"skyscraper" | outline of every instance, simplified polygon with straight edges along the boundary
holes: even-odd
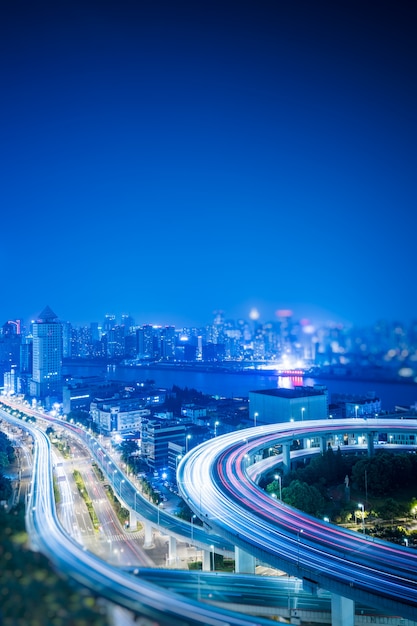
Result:
[[[62,400],[62,363],[63,341],[63,325],[59,322],[55,313],[47,306],[39,315],[37,321],[33,323],[33,358],[32,379],[30,383],[30,395],[39,399],[53,402]]]

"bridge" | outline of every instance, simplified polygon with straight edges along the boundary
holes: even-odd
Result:
[[[102,458],[100,464],[131,513],[147,517],[149,526],[168,526],[168,535],[188,538],[204,547],[209,556],[216,541],[216,551],[235,549],[236,571],[247,574],[253,571],[256,558],[299,578],[307,592],[330,591],[332,600],[332,625],[353,625],[355,602],[375,608],[375,612],[399,615],[412,621],[416,616],[415,558],[410,550],[361,536],[318,521],[271,499],[256,486],[258,478],[274,464],[280,463],[288,469],[290,445],[294,438],[319,442],[322,448],[343,433],[350,432],[368,440],[364,449],[373,454],[376,433],[417,433],[417,422],[406,420],[342,420],[323,420],[319,422],[265,426],[219,437],[192,450],[178,467],[178,478],[181,491],[197,515],[205,521],[205,530],[164,514],[151,504],[145,512],[135,487],[120,470]],[[105,568],[107,580],[112,581],[112,569],[117,571],[115,587],[108,590],[100,584],[100,593],[140,614],[156,616],[159,609],[160,624],[175,624],[176,606],[181,624],[263,624],[264,620],[252,618],[220,607],[210,607],[213,621],[208,621],[207,605],[201,614],[192,601],[186,613],[182,603],[189,601],[175,595],[171,603],[170,592],[163,592],[173,610],[167,623],[165,610],[148,604],[144,598],[151,597],[147,585],[138,596],[141,602],[132,604],[120,591],[120,570],[102,562],[100,567],[92,566],[97,572]],[[29,507],[28,528],[38,542],[38,547],[54,561],[59,553],[52,540],[54,533],[49,533],[42,539],[42,528],[46,528],[45,520],[35,526],[34,520],[39,514],[39,506]],[[73,558],[62,557],[60,564],[73,564],[72,576],[94,590],[96,583],[87,576],[88,566],[80,576]],[[62,426],[69,427],[88,444],[93,454],[100,458],[98,442],[83,430],[59,421]],[[261,459],[263,450],[277,444],[282,450],[280,457]],[[15,420],[33,434],[39,450],[44,446],[36,428]],[[60,527],[55,513],[48,512],[48,524]],[[141,586],[145,579],[155,581],[154,575],[146,576],[142,570],[142,580],[128,583]],[[262,581],[258,580],[259,594],[262,597]],[[41,484],[47,484],[45,468]],[[57,531],[63,544],[62,529]],[[39,460],[38,456],[35,466],[37,476]],[[380,578],[384,584],[376,590]],[[333,569],[336,562],[341,570]],[[55,504],[50,501],[51,512]],[[258,523],[264,528],[259,532]],[[70,550],[74,553],[73,541]],[[186,573],[191,578],[197,575]]]
[[[215,533],[219,534],[240,548],[241,569],[252,570],[256,559],[302,579],[305,586],[313,593],[319,589],[325,589],[332,593],[332,625],[349,626],[354,623],[354,603],[359,601],[410,620],[417,620],[417,565],[415,553],[410,549],[372,538],[311,517],[271,497],[258,487],[256,480],[259,476],[256,463],[263,451],[277,445],[282,447],[281,461],[285,472],[289,470],[291,459],[290,447],[294,439],[318,438],[325,447],[330,436],[354,433],[366,438],[368,455],[374,453],[376,433],[411,434],[417,433],[417,421],[398,419],[323,420],[262,426],[224,435],[194,448],[180,463],[177,474],[180,491],[189,505]],[[260,464],[263,469],[279,461],[270,459]]]

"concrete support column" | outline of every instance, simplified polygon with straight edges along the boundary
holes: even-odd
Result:
[[[367,446],[368,456],[370,457],[374,456],[374,451],[375,453],[374,446],[374,432],[370,432],[366,434],[367,440]]]
[[[237,546],[235,546],[235,573],[244,573],[255,574],[256,558],[252,555],[246,552]]]
[[[138,517],[136,513],[133,509],[129,509],[129,529],[132,531],[136,531],[137,529],[137,527]]]
[[[326,438],[325,436],[320,438],[320,450],[323,455],[327,450],[327,436]]]
[[[177,542],[176,538],[170,535],[169,538],[169,543],[168,560],[171,564],[171,562],[175,562],[177,557]]]
[[[145,533],[144,548],[150,548],[154,547],[153,538],[152,526],[150,522],[146,520],[144,520],[144,527]]]
[[[291,469],[290,448],[290,443],[285,441],[282,445],[283,471],[284,475],[289,473]]]
[[[211,550],[203,549],[202,552],[202,570],[205,571],[211,571],[212,567],[211,568],[212,554]]]
[[[332,626],[354,626],[355,616],[355,605],[353,600],[340,596],[336,594],[332,594],[331,599],[331,608]]]

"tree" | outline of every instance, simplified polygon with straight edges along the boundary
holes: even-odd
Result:
[[[0,472],[0,501],[7,501],[9,500],[11,496],[13,491],[12,488],[11,481],[9,478],[5,477],[3,473]]]
[[[130,459],[130,457],[138,452],[138,446],[136,441],[134,440],[125,440],[120,443],[121,452],[121,456],[124,462],[127,463]]]
[[[316,517],[320,517],[324,514],[326,507],[326,502],[325,500],[317,488],[299,480],[295,480],[287,487],[283,488],[283,499],[287,504]]]
[[[365,492],[365,475],[369,493],[378,496],[383,496],[391,494],[400,487],[411,484],[416,466],[413,455],[401,454],[394,454],[384,451],[376,453],[373,457],[362,459],[355,464],[352,471],[352,479],[358,489]]]
[[[399,503],[392,498],[387,498],[378,513],[381,518],[386,520],[393,519],[399,516],[403,513],[403,509]]]

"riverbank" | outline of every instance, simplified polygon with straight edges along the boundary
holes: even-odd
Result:
[[[311,377],[311,374],[293,376],[288,373],[279,376],[276,372],[264,371],[260,374],[255,369],[245,373],[231,370],[227,371],[215,364],[209,368],[171,364],[149,363],[138,366],[101,362],[95,362],[78,360],[64,363],[63,372],[64,376],[80,377],[85,380],[91,378],[123,382],[131,385],[152,380],[157,388],[170,389],[174,387],[193,389],[213,397],[232,398],[248,398],[251,391],[278,388],[293,388],[300,385],[312,386],[318,384],[326,386],[329,394],[329,402],[332,402],[332,394],[340,394],[366,396],[370,394],[381,400],[381,410],[386,411],[395,411],[395,406],[410,407],[417,404],[417,384],[369,378],[358,378],[324,375]]]
[[[98,367],[107,372],[116,370],[143,371],[163,371],[238,375],[297,379],[295,378],[353,382],[398,384],[412,386],[417,390],[417,379],[396,375],[390,369],[356,368],[347,368],[343,371],[332,368],[317,368],[289,370],[282,370],[278,368],[261,365],[254,365],[249,362],[239,362],[231,364],[227,362],[213,363],[187,362],[170,363],[166,362],[133,362],[100,360],[64,359],[63,366],[71,370],[71,367]]]

